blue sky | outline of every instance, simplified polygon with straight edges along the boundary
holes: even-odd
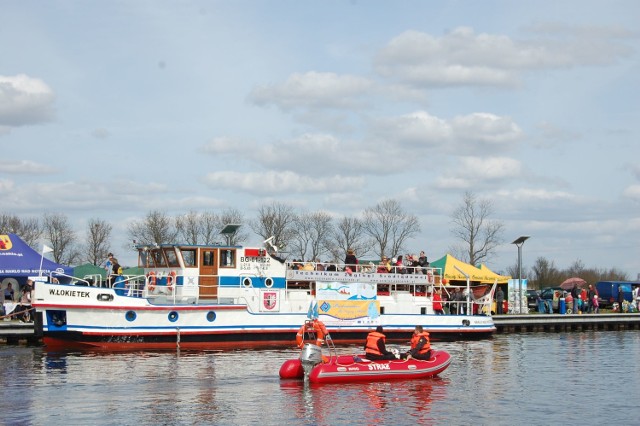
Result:
[[[523,266],[529,267],[542,255],[564,269],[579,259],[588,267],[621,269],[634,278],[640,271],[640,250],[639,79],[640,2],[634,1],[211,1],[0,1],[0,196],[3,213],[40,217],[43,212],[65,213],[82,236],[89,218],[102,218],[114,226],[114,249],[127,264],[135,260],[124,248],[127,224],[158,208],[171,215],[232,207],[243,210],[247,218],[255,217],[257,206],[276,200],[302,209],[327,211],[336,217],[356,214],[384,199],[394,198],[419,218],[423,234],[409,243],[409,253],[425,249],[431,260],[443,256],[454,243],[449,217],[467,190],[494,203],[494,217],[505,224],[504,242],[487,265],[497,271],[516,264],[517,248],[509,243],[522,234],[532,236],[523,249]]]

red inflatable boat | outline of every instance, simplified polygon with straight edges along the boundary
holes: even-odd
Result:
[[[371,381],[401,379],[419,379],[432,377],[439,374],[447,368],[451,361],[450,354],[444,351],[433,350],[430,360],[426,361],[413,359],[407,360],[391,360],[371,361],[366,359],[364,355],[333,355],[329,358],[323,357],[320,348],[312,344],[306,344],[299,359],[285,361],[280,369],[280,378],[285,379],[303,379],[305,375],[305,369],[308,370],[308,380],[312,383],[342,383],[360,381]]]

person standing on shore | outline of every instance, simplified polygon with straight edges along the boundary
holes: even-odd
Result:
[[[580,291],[578,288],[577,284],[574,284],[570,294],[571,294],[573,301],[573,314],[578,314],[579,308]]]
[[[617,300],[619,308],[619,313],[623,313],[623,304],[625,299],[624,298],[624,293],[622,285],[619,285],[618,288],[618,295]]]
[[[501,287],[499,285],[496,292],[496,311],[497,315],[501,315],[505,312],[503,312],[504,300],[504,293]]]

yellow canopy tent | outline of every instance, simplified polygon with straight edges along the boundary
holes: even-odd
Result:
[[[469,276],[470,281],[481,282],[484,274],[481,270],[454,257],[450,254],[446,254],[444,257],[430,263],[430,267],[436,268],[440,269],[443,277],[450,281],[466,281],[467,279],[465,275],[459,270],[461,270]]]
[[[481,271],[483,280],[482,278],[481,283],[488,283],[493,284],[497,278],[498,284],[506,284],[511,277],[512,276],[503,276],[496,273],[489,269],[485,264],[481,264],[479,270]]]

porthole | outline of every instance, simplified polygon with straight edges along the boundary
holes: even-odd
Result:
[[[127,311],[125,315],[126,320],[130,322],[134,321],[137,317],[137,315],[135,311]]]
[[[210,322],[211,322],[215,321],[216,317],[216,313],[213,311],[209,311],[206,316],[206,319]]]
[[[250,287],[252,286],[252,282],[251,278],[247,277],[245,277],[242,282],[245,288],[246,287]]]
[[[178,320],[179,314],[175,311],[171,311],[168,315],[168,320],[171,322],[175,322]]]
[[[267,288],[271,288],[273,286],[274,282],[272,278],[268,277],[265,281],[265,285]]]

